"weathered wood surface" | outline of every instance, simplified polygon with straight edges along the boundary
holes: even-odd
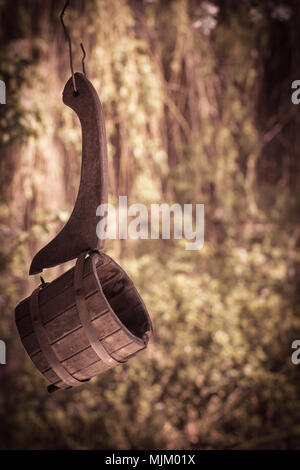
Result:
[[[123,362],[127,360],[140,350],[146,347],[148,340],[146,333],[152,331],[151,321],[144,304],[132,282],[120,266],[104,253],[93,253],[91,256],[96,264],[96,271],[102,290],[98,286],[88,258],[85,259],[83,282],[84,294],[93,327],[106,350],[115,360]],[[53,351],[68,372],[78,380],[83,381],[100,374],[112,367],[100,359],[91,346],[80,321],[75,302],[75,293],[73,283],[74,267],[39,291],[39,313]],[[17,306],[15,314],[17,327],[23,344],[32,361],[48,380],[60,388],[70,388],[56,374],[50,366],[42,351],[32,325],[29,307],[29,297]]]
[[[96,210],[99,205],[107,203],[108,191],[107,147],[106,138],[104,113],[97,93],[91,82],[82,73],[76,73],[75,78],[79,93],[75,94],[71,77],[66,84],[63,93],[63,102],[75,111],[80,121],[82,129],[82,163],[80,183],[78,194],[73,211],[68,221],[56,237],[52,240],[35,255],[31,263],[30,274],[36,274],[46,268],[55,266],[78,257],[81,252],[90,249],[102,249],[105,241],[98,238],[95,229],[100,217],[96,215]]]

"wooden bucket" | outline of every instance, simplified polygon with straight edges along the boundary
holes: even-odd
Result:
[[[50,283],[42,285],[16,307],[15,314],[17,327],[23,344],[31,359],[39,370],[52,384],[47,388],[50,392],[59,389],[68,389],[80,385],[94,377],[117,365],[125,362],[147,346],[148,340],[152,332],[152,324],[145,306],[132,281],[118,264],[104,253],[92,252],[86,259],[86,254],[80,255],[75,266]]]

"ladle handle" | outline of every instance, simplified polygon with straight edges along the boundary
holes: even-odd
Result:
[[[104,114],[97,92],[89,80],[81,73],[75,74],[78,93],[75,95],[71,77],[66,84],[63,93],[63,102],[75,111],[80,120],[82,131],[82,160],[80,184],[77,197],[73,211],[68,221],[56,237],[37,253],[33,259],[30,269],[30,274],[40,273],[44,268],[49,268],[76,258],[84,251],[103,248],[104,240],[98,239],[96,232],[97,223],[102,219],[95,215],[98,205],[107,203],[108,193],[107,145],[106,138]]]

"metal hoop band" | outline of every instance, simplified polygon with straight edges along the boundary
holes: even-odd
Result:
[[[70,374],[62,364],[57,357],[51,346],[46,330],[42,323],[39,308],[39,292],[41,288],[40,286],[33,291],[31,295],[29,304],[30,310],[30,315],[34,332],[38,341],[41,350],[49,364],[55,373],[65,384],[70,386],[70,387],[82,385],[83,382],[77,379]]]
[[[85,297],[83,285],[83,279],[85,258],[87,253],[85,252],[78,257],[74,270],[74,278],[75,300],[77,309],[80,319],[82,326],[84,329],[91,346],[100,359],[105,363],[111,366],[119,365],[119,361],[115,360],[109,353],[105,348],[97,336],[96,332],[91,321],[90,313],[89,313],[86,302]],[[92,269],[92,260],[90,256],[89,260]]]

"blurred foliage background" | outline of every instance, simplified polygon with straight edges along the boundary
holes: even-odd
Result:
[[[39,282],[38,277],[29,278],[28,271],[33,254],[50,239],[66,221],[74,203],[79,180],[81,153],[80,126],[74,113],[61,102],[61,93],[69,74],[68,49],[58,17],[64,1],[0,0],[0,77],[7,84],[7,104],[0,106],[0,272],[0,336],[7,344],[7,366],[0,366],[0,447],[40,449],[155,449],[300,448],[300,368],[291,363],[291,341],[300,338],[299,292],[300,267],[299,260],[299,108],[291,103],[291,82],[300,78],[299,2],[295,1],[208,0],[92,0],[72,2],[65,19],[73,39],[73,53],[76,69],[81,70],[80,40],[85,44],[87,74],[97,90],[105,110],[108,141],[110,202],[117,204],[118,196],[127,194],[130,202],[205,203],[205,245],[200,251],[185,251],[183,241],[108,241],[105,251],[119,261],[136,283],[153,319],[156,336],[147,349],[127,364],[92,380],[85,388],[48,395],[45,381],[25,354],[14,324],[14,308]],[[47,282],[65,270],[65,266],[44,272]]]

